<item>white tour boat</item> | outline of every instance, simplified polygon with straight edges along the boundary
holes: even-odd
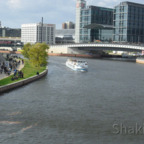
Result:
[[[77,60],[68,59],[66,62],[66,66],[76,71],[87,71],[88,70],[88,66],[87,62],[83,61]]]

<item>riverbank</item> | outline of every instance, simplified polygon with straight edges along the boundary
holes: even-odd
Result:
[[[82,54],[70,54],[56,53],[50,53],[47,55],[51,56],[55,56],[68,57],[74,57],[87,58],[101,58],[101,55],[96,55]]]
[[[26,79],[21,80],[13,83],[2,86],[0,86],[0,94],[1,94],[8,91],[12,90],[25,85],[32,82],[37,80],[43,77],[47,74],[48,70],[47,67],[45,70],[38,75],[32,76]]]
[[[136,58],[113,58],[115,57],[112,58],[102,57],[102,60],[110,60],[115,61],[128,62],[136,62]]]
[[[13,54],[21,54],[21,51],[10,51],[4,50],[0,50],[0,53]]]

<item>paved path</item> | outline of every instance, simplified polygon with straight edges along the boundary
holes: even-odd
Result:
[[[0,74],[0,80],[7,77],[9,76],[7,75],[3,73],[4,74]],[[24,66],[24,64],[20,64],[17,69],[17,70],[21,70]],[[13,74],[13,73],[14,72],[10,73]]]
[[[0,80],[6,77],[6,75],[4,74],[0,74]]]

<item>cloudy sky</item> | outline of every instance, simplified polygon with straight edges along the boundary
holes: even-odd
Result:
[[[45,18],[44,19],[44,23],[49,23],[56,24],[56,28],[61,28],[61,24],[66,21],[71,21],[75,22],[75,6],[76,0],[0,0],[0,20],[3,26],[14,28],[20,28],[21,26],[21,24],[32,23],[37,23],[41,21],[41,17]],[[119,4],[122,0],[87,0],[87,5],[91,5],[108,7],[113,8],[114,6]],[[131,2],[135,2],[139,3],[144,4],[144,0],[130,0]]]

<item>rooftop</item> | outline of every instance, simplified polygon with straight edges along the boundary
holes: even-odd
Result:
[[[137,3],[133,2],[126,1],[122,2],[118,5],[114,7],[116,7],[120,5],[122,5],[126,4],[135,6],[142,7],[144,8],[144,4]]]

